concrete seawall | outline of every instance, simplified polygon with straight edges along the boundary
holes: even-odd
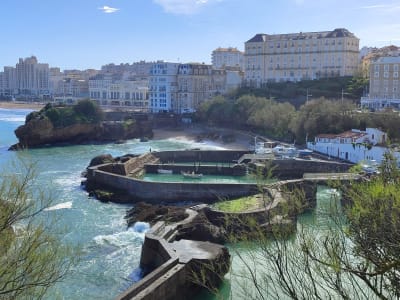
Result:
[[[213,202],[218,200],[235,198],[257,193],[258,189],[256,184],[250,184],[240,183],[236,184],[220,183],[195,183],[173,182],[150,182],[102,171],[95,169],[88,171],[88,180],[100,187],[122,190],[132,196],[132,202],[143,201],[158,203],[161,201],[171,202],[182,201],[197,201],[207,203]]]
[[[162,201],[167,202],[191,201],[209,203],[221,200],[232,199],[255,194],[260,190],[256,183],[230,183],[190,182],[152,182],[138,179],[143,172],[156,173],[159,168],[167,168],[177,175],[182,171],[195,171],[208,175],[243,176],[247,171],[246,165],[235,163],[244,155],[249,155],[249,151],[235,151],[231,150],[217,151],[184,150],[186,151],[169,151],[149,153],[118,163],[111,163],[88,168],[87,180],[91,187],[102,189],[118,190],[130,196],[129,202],[143,201],[157,203]],[[288,160],[272,160],[262,163],[251,163],[250,165],[263,168],[267,174],[270,169],[275,177],[282,179],[302,178],[304,173],[348,171],[352,164],[315,160],[286,159]],[[195,162],[193,166],[176,164],[176,163],[189,163]],[[202,162],[214,163],[217,165],[200,165]]]

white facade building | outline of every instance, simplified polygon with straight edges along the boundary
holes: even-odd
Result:
[[[369,97],[361,97],[361,107],[376,110],[381,110],[387,108],[391,108],[400,109],[400,56],[396,56],[392,57],[381,57],[370,63],[370,80]]]
[[[245,79],[246,85],[259,87],[269,82],[276,82],[295,81],[344,76],[352,76],[357,72],[359,63],[359,40],[354,34],[343,28],[339,28],[332,31],[316,32],[305,32],[286,34],[257,34],[245,43]]]
[[[342,159],[355,163],[362,161],[376,161],[377,163],[381,163],[385,154],[388,150],[386,146],[387,137],[386,133],[374,128],[367,128],[366,131],[354,130],[356,129],[338,134],[321,134],[316,136],[314,142],[307,142],[307,148],[309,149],[326,155],[330,157]],[[400,158],[400,153],[395,152],[395,157]]]
[[[174,106],[176,106],[178,86],[178,78],[177,78],[179,63],[174,63],[159,61],[161,62],[154,63],[150,70],[149,84],[149,88],[150,108],[151,112],[159,112],[172,111]]]
[[[101,107],[123,107],[147,112],[149,108],[149,95],[148,80],[131,80],[125,79],[119,74],[99,74],[89,79],[89,89],[90,99],[97,101]]]

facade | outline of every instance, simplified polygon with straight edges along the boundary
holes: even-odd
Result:
[[[89,79],[89,91],[90,99],[97,101],[101,107],[123,107],[143,111],[148,111],[149,105],[148,80],[134,80],[124,79],[122,75],[116,74],[97,74],[97,75]]]
[[[178,87],[177,100],[172,108],[175,111],[179,113],[188,112],[194,112],[202,102],[212,97],[218,87],[222,89],[221,78],[219,81],[217,77],[218,74],[215,74],[215,83],[212,87],[212,76],[213,74],[211,65],[188,63],[190,64],[181,64],[178,69],[178,73],[177,77],[178,81]],[[217,86],[218,81],[221,85]]]
[[[35,56],[23,59],[21,57],[16,65],[16,78],[17,82],[18,94],[22,96],[32,96],[41,97],[50,95],[49,86],[49,64],[40,64]]]
[[[361,102],[361,107],[375,110],[380,110],[390,108],[400,109],[400,76],[399,78],[400,70],[400,56],[395,56],[391,57],[381,57],[370,63],[370,78],[369,97],[362,97]]]
[[[159,62],[153,64],[150,70],[149,85],[150,111],[155,113],[160,112],[164,112],[173,110],[173,107],[176,107],[178,87],[178,80],[177,75],[178,73],[179,63],[175,63],[159,61]]]
[[[150,110],[156,113],[160,112],[189,113],[196,111],[200,104],[208,100],[215,95],[222,94],[233,88],[240,86],[242,80],[241,71],[219,69],[213,69],[212,65],[196,63],[178,64],[179,63],[157,62],[153,66],[150,72],[149,86]]]
[[[40,64],[35,56],[23,59],[21,57],[15,67],[4,67],[4,71],[0,73],[1,80],[0,83],[0,96],[12,98],[16,97],[29,98],[44,98],[49,97],[50,93],[49,82],[49,68],[48,64]]]
[[[310,80],[322,78],[345,76],[352,76],[358,71],[359,53],[359,39],[352,33],[346,29],[340,28],[332,31],[283,34],[276,34],[272,35],[264,34],[257,34],[245,43],[245,84],[249,86],[254,86],[259,87],[269,82],[277,82]]]
[[[366,128],[366,131],[354,130],[356,129],[338,134],[321,134],[316,136],[314,142],[307,142],[307,148],[309,149],[332,157],[341,159],[356,163],[363,161],[376,161],[377,163],[381,163],[385,154],[389,149],[385,147],[387,140],[387,134],[375,128]],[[398,158],[400,157],[399,153],[395,151],[394,155]]]
[[[154,63],[155,62],[138,61],[140,62],[135,62],[131,64],[121,64],[117,65],[113,64],[108,64],[101,67],[101,73],[105,74],[109,73],[118,74],[129,74],[130,77],[140,78],[145,79],[149,77],[150,71]]]
[[[236,48],[228,47],[230,48],[223,48],[219,47],[212,52],[212,65],[214,69],[235,68],[233,69],[239,70],[243,70],[244,64],[244,53]]]

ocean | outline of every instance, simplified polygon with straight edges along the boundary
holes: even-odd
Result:
[[[37,164],[37,180],[39,185],[46,188],[55,195],[54,202],[40,217],[55,217],[58,221],[53,229],[59,236],[62,242],[70,246],[79,248],[82,255],[78,263],[64,279],[49,290],[46,299],[112,299],[131,285],[138,277],[137,272],[144,235],[143,230],[128,229],[124,218],[126,211],[131,206],[111,203],[104,203],[88,197],[87,193],[81,188],[81,172],[85,170],[91,159],[97,155],[109,153],[114,156],[120,156],[128,153],[139,154],[149,151],[150,147],[154,151],[194,148],[209,149],[219,149],[214,145],[172,139],[144,142],[134,139],[122,144],[84,145],[33,149],[20,152],[8,151],[8,147],[18,141],[13,132],[19,126],[23,124],[26,116],[31,110],[22,110],[0,109],[0,169],[2,173],[7,172],[9,163],[22,157]],[[332,190],[324,188],[319,190],[317,209],[302,215],[299,219],[300,226],[309,226],[317,228],[323,228],[326,221],[326,213],[329,209],[329,200]],[[233,278],[229,273],[222,288],[222,294],[226,296],[237,295]],[[233,272],[238,272],[242,265],[238,259],[233,256]],[[208,294],[203,294],[196,299],[213,299],[214,297]]]
[[[10,162],[22,156],[36,164],[37,177],[38,184],[49,189],[55,196],[54,203],[45,213],[57,218],[57,228],[53,228],[61,236],[62,242],[74,247],[78,247],[82,254],[79,264],[74,267],[71,274],[49,291],[47,299],[112,299],[127,288],[137,276],[134,271],[138,267],[144,234],[133,229],[128,229],[124,218],[126,211],[132,206],[109,203],[104,203],[88,197],[87,193],[81,188],[81,175],[93,157],[102,154],[110,154],[114,156],[120,156],[128,153],[139,154],[149,151],[150,147],[154,151],[192,148],[215,149],[219,147],[200,143],[195,143],[172,139],[144,142],[134,139],[122,144],[84,145],[42,148],[29,150],[21,152],[8,151],[8,147],[17,142],[14,132],[16,128],[24,123],[26,116],[31,110],[20,110],[0,109],[0,170],[6,170]]]

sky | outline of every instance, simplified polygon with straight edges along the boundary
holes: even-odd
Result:
[[[400,45],[400,0],[205,0],[0,0],[0,7],[0,70],[5,66],[15,66],[19,59],[35,55],[41,63],[47,63],[52,67],[59,67],[63,70],[68,69],[100,69],[102,65],[110,63],[131,63],[142,60],[151,61],[161,60],[173,62],[198,62],[211,63],[211,52],[218,47],[236,47],[240,50],[244,50],[244,43],[258,33],[273,34],[332,30],[336,28],[345,28],[354,33],[360,40],[360,47],[373,46]]]

